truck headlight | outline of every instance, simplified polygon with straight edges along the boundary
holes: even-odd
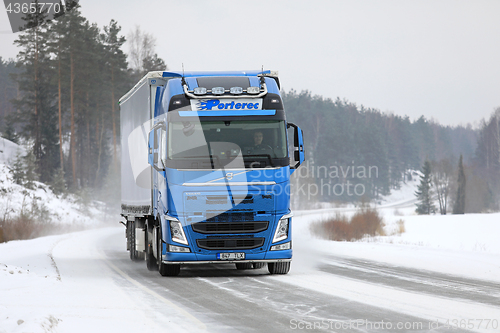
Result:
[[[270,250],[272,251],[281,250],[287,250],[291,249],[291,242],[281,244],[272,246]]]
[[[181,223],[178,221],[170,221],[170,228],[172,241],[174,241],[188,246],[188,242],[182,227]]]
[[[285,215],[280,219],[274,235],[272,243],[273,243],[284,240],[284,239],[288,238],[289,224],[289,219],[294,215],[290,214],[286,214],[288,215]]]
[[[169,244],[168,249],[169,252],[182,252],[187,253],[191,252],[189,248],[185,247],[178,246],[172,245]]]

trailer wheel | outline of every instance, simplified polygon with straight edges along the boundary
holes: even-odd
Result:
[[[287,274],[289,271],[291,262],[275,262],[273,263],[268,263],[268,269],[271,275],[272,274]]]
[[[235,263],[236,268],[237,270],[241,270],[252,269],[253,267],[252,263]]]
[[[136,226],[134,222],[130,223],[129,237],[130,243],[130,259],[133,261],[143,261],[145,258],[145,254],[144,252],[140,252],[136,250]]]
[[[153,253],[152,241],[149,239],[149,235],[152,234],[152,226],[148,223],[146,227],[145,237],[146,251],[146,261],[147,269],[150,271],[154,271],[158,270],[158,265]]]
[[[137,261],[138,253],[136,250],[135,246],[136,242],[135,225],[133,222],[129,224],[129,235],[130,255],[130,259],[133,261]]]
[[[179,275],[180,271],[180,265],[178,264],[166,264],[162,262],[162,248],[163,246],[161,236],[161,228],[157,234],[157,250],[158,268],[160,275],[165,276],[175,276]]]
[[[266,263],[258,262],[254,263],[253,264],[253,268],[255,269],[259,269],[264,267]]]

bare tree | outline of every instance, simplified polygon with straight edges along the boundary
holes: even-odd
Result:
[[[129,62],[134,71],[141,76],[152,70],[166,70],[167,68],[163,59],[159,58],[155,51],[156,39],[152,34],[141,31],[140,27],[136,26],[134,30],[130,32],[127,39],[129,46]]]
[[[453,169],[450,161],[447,159],[439,162],[435,163],[432,169],[433,170],[432,175],[433,183],[439,203],[439,207],[441,215],[446,215],[448,206],[448,198],[451,191],[453,181],[452,175]]]

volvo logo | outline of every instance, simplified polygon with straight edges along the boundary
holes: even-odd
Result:
[[[227,172],[227,173],[223,171],[224,176],[220,178],[215,179],[208,181],[205,183],[203,184],[212,184],[216,185],[218,183],[215,183],[215,182],[227,180],[229,181],[233,179],[235,176],[243,174],[250,171],[251,170],[246,170],[244,171],[235,173],[233,172]]]

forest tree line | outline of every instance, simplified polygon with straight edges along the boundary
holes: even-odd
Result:
[[[129,36],[130,54],[128,61],[134,63],[133,67],[129,66],[123,46],[126,40],[117,22],[113,20],[101,29],[81,15],[79,2],[69,0],[59,15],[52,21],[47,21],[44,13],[27,14],[25,18],[27,29],[20,33],[15,43],[20,50],[15,60],[0,60],[0,127],[4,137],[16,142],[20,140],[27,143],[36,160],[36,170],[40,181],[47,183],[60,182],[62,177],[70,190],[77,191],[82,188],[97,188],[102,185],[110,168],[118,171],[119,139],[119,112],[118,99],[126,92],[149,70],[166,70],[165,62],[154,52],[154,38],[137,27]]]
[[[70,190],[102,187],[109,172],[118,174],[119,136],[119,114],[118,99],[150,70],[166,70],[166,64],[154,51],[155,40],[151,35],[142,33],[138,27],[128,35],[129,52],[128,57],[122,49],[126,40],[118,23],[113,20],[101,29],[83,17],[76,1],[67,0],[63,15],[48,23],[42,13],[26,17],[34,26],[21,33],[15,43],[20,48],[16,60],[0,60],[0,128],[2,136],[14,141],[22,140],[27,143],[36,160],[36,171],[41,181],[48,183],[61,183],[61,176]],[[304,130],[308,163],[296,172],[304,172],[306,168],[320,170],[312,177],[305,177],[299,182],[323,186],[326,181],[332,186],[349,182],[354,186],[361,184],[365,190],[362,195],[319,193],[312,198],[298,198],[301,203],[318,202],[372,200],[388,194],[416,175],[409,170],[420,170],[426,161],[431,162],[436,194],[446,189],[451,201],[457,176],[458,159],[462,154],[467,178],[466,212],[476,212],[497,209],[500,196],[500,109],[477,128],[470,126],[443,126],[422,116],[416,120],[367,108],[345,100],[334,100],[312,95],[309,91],[298,92],[291,90],[283,93],[288,120],[297,124]],[[376,174],[362,174],[360,170],[371,170],[376,166]]]
[[[452,208],[457,186],[459,156],[463,156],[464,166],[467,179],[466,212],[481,212],[498,209],[500,194],[500,108],[494,112],[489,120],[483,120],[479,128],[473,128],[470,124],[465,126],[444,126],[422,116],[414,122],[407,117],[391,114],[385,114],[376,109],[366,108],[338,98],[334,100],[312,95],[309,91],[298,92],[291,90],[283,95],[289,121],[299,124],[304,131],[307,160],[306,168],[317,171],[310,173],[306,178],[307,170],[297,170],[298,186],[307,183],[306,188],[320,189],[313,199],[317,202],[347,202],[378,199],[392,190],[397,189],[406,181],[419,175],[411,171],[422,170],[425,162],[429,161],[432,171],[433,186],[432,190],[437,200],[446,199],[442,207],[446,211]],[[345,184],[349,182],[353,185],[360,184],[367,190],[359,197],[352,191],[350,196],[345,190],[340,196],[338,192],[325,193],[336,184]],[[370,167],[377,167],[378,173],[370,177],[356,171],[369,170]],[[308,193],[300,192],[303,198],[295,201],[309,205],[311,198]],[[325,177],[326,170],[340,170],[344,172],[331,172]],[[332,182],[330,187],[325,186],[325,181]],[[345,172],[355,168],[356,172]]]

